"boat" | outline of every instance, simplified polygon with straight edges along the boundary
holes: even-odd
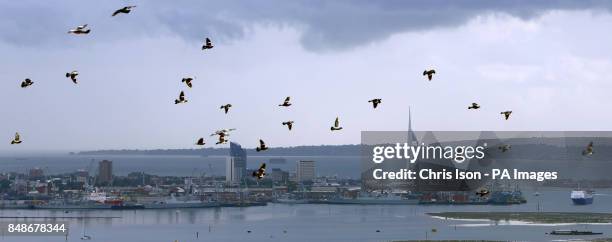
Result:
[[[109,208],[116,210],[122,210],[139,209],[143,209],[146,207],[142,204],[136,203],[124,203],[120,205],[113,205]]]
[[[156,201],[151,203],[147,203],[143,204],[144,208],[151,209],[165,209],[188,208],[199,208],[216,207],[220,205],[216,202],[208,201],[203,201],[199,199],[189,196],[182,197],[178,198],[172,195],[170,197],[160,201]]]
[[[588,231],[569,230],[554,230],[549,234],[554,235],[600,235],[604,233]]]
[[[572,201],[574,205],[585,205],[592,204],[594,200],[593,192],[592,191],[584,190],[575,190],[573,191],[572,191],[570,196]]]
[[[322,203],[333,204],[346,204],[369,205],[402,205],[419,204],[419,197],[409,196],[405,194],[393,193],[382,193],[380,194],[361,194],[355,198],[339,197],[332,198],[327,200],[321,201]]]

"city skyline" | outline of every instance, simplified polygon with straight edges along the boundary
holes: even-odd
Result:
[[[0,2],[4,12],[0,38],[0,49],[7,57],[0,61],[4,68],[0,73],[0,96],[3,107],[0,152],[67,151],[106,149],[140,149],[193,148],[197,137],[205,137],[208,147],[216,147],[210,133],[221,128],[237,128],[229,138],[251,149],[263,138],[270,147],[333,144],[358,144],[361,130],[406,130],[409,105],[412,109],[414,130],[609,130],[611,115],[600,111],[610,98],[607,92],[612,85],[606,71],[612,67],[609,50],[599,48],[612,40],[612,35],[601,31],[612,24],[609,4],[598,2],[537,2],[515,6],[484,2],[476,7],[446,3],[415,2],[411,3],[392,2],[378,3],[341,1],[308,5],[300,2],[285,3],[270,1],[257,6],[236,2],[205,4],[192,1],[189,7],[157,2],[130,2],[139,6],[128,15],[111,18],[110,14],[125,2],[86,3],[71,1],[59,3]],[[67,36],[67,29],[86,23],[92,28],[91,34],[84,36]],[[73,70],[79,70],[79,83],[76,87],[62,75]],[[204,53],[199,48],[206,37],[213,39],[216,48]],[[173,101],[181,90],[185,90],[189,103],[174,106]],[[438,71],[431,83],[421,75],[422,71],[433,67]],[[8,143],[15,132],[21,132],[23,143],[11,147]],[[338,115],[344,130],[332,133],[328,130]],[[196,76],[191,90],[179,81],[186,76]],[[276,106],[291,95],[293,105],[285,110]],[[25,89],[18,88],[23,78],[31,78],[35,84]],[[506,122],[498,113],[509,108],[515,112]],[[226,116],[218,108],[226,102],[234,105]],[[366,100],[381,98],[382,102],[375,111]],[[478,111],[466,110],[472,101],[483,105]],[[295,120],[294,128],[290,132],[280,122]],[[315,15],[292,14],[297,8]],[[414,7],[427,14],[415,14]]]

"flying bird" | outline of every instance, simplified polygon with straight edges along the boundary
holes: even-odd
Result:
[[[264,163],[262,163],[259,168],[258,170],[252,172],[253,177],[257,177],[258,180],[260,180],[264,178],[266,174],[265,172],[266,168],[266,164]]]
[[[256,147],[256,151],[258,152],[263,151],[268,149],[268,147],[266,146],[264,141],[260,139],[259,141],[260,143],[258,147]]]
[[[202,50],[211,49],[214,47],[211,40],[208,38],[207,37],[203,46],[202,45]]]
[[[513,111],[504,111],[499,114],[505,115],[504,116],[506,121],[507,120],[508,120],[512,112]]]
[[[491,192],[486,189],[481,189],[480,191],[476,192],[476,195],[479,195],[480,197],[484,197],[490,194],[490,193]]]
[[[498,148],[501,152],[505,152],[511,149],[511,146],[507,144],[502,145],[498,146]]]
[[[218,138],[218,142],[216,142],[217,146],[219,144],[225,144],[227,141],[227,139],[225,139],[226,134],[224,133],[220,133],[216,135],[220,136]]]
[[[194,78],[196,77],[184,77],[186,78],[182,78],[181,82],[185,83],[189,88],[192,88],[192,80],[196,79]]]
[[[334,126],[331,127],[331,131],[341,130],[343,128],[339,126],[339,119],[338,117],[335,119]]]
[[[586,148],[586,149],[582,151],[582,155],[585,156],[590,156],[594,153],[593,150],[593,142],[591,141]]]
[[[73,71],[65,74],[66,78],[70,78],[73,82],[74,84],[78,84],[77,76],[79,75],[78,71],[75,70]]]
[[[431,81],[433,77],[433,75],[437,72],[433,69],[429,70],[424,70],[423,72],[423,76],[427,76],[428,80]]]
[[[115,16],[121,13],[127,14],[131,12],[132,8],[134,8],[137,6],[126,6],[122,8],[115,11],[112,15],[113,16]]]
[[[181,91],[179,95],[179,98],[177,99],[175,99],[175,104],[184,103],[188,102],[189,101],[185,99],[185,96],[184,91]]]
[[[226,135],[224,136],[229,136],[229,132],[236,130],[235,128],[231,128],[229,129],[223,129],[215,131],[214,133],[209,136],[212,136],[222,134]]]
[[[472,103],[471,106],[468,107],[468,109],[479,109],[480,107],[480,105],[476,103]]]
[[[379,103],[380,104],[382,101],[382,99],[381,99],[377,98],[379,99],[374,99],[367,101],[370,102],[373,104],[373,108],[376,109]]]
[[[11,144],[18,144],[22,143],[21,138],[20,140],[20,136],[18,132],[16,132],[15,135],[14,139],[11,142]]]
[[[30,86],[34,84],[34,82],[30,80],[32,79],[27,78],[23,81],[22,80],[21,87],[24,88],[28,88],[26,87]]]
[[[69,34],[78,34],[76,35],[82,34],[86,34],[90,33],[91,30],[89,29],[87,24],[85,24],[83,25],[77,26],[77,27],[68,31]]]
[[[205,145],[204,139],[203,138],[199,138],[196,143],[196,145],[202,146]]]
[[[278,105],[279,106],[288,107],[292,105],[290,102],[290,96],[289,96],[287,97],[286,97],[283,103]]]
[[[223,105],[219,108],[222,109],[224,109],[225,114],[227,114],[229,110],[232,106],[231,104],[225,104],[227,105]]]
[[[288,121],[286,122],[282,122],[282,125],[287,125],[288,129],[291,130],[292,130],[292,128],[294,121]]]

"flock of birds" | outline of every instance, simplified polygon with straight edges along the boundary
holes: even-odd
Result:
[[[213,136],[218,136],[216,144],[226,144],[231,131],[236,129],[221,129],[210,135]],[[69,30],[67,34],[82,35],[86,35],[92,31],[86,23]],[[137,6],[126,6],[113,12],[112,17],[116,16],[120,14],[128,14]],[[66,78],[69,78],[75,85],[78,84],[78,78],[79,73],[76,69],[65,74]],[[265,177],[265,163],[263,163],[258,170],[253,172],[254,177],[261,179]],[[201,48],[204,51],[212,50],[214,46],[210,38],[206,38]],[[180,91],[178,98],[173,102],[176,104],[183,104],[188,102],[184,91]],[[423,75],[431,82],[436,73],[435,69],[423,70]],[[339,131],[343,129],[340,123],[339,117],[337,117],[330,128],[331,131]],[[188,88],[192,88],[195,77],[186,77],[181,80]],[[375,98],[368,101],[375,110],[382,102],[382,98]],[[27,88],[35,84],[31,79],[27,78],[21,84],[21,88]],[[279,106],[282,107],[291,107],[291,97],[287,96]],[[228,103],[220,106],[220,109],[227,115],[233,105]],[[257,152],[264,151],[268,149],[264,141],[260,139],[259,145],[256,149]],[[11,144],[21,144],[22,141],[18,131],[11,142]],[[583,155],[591,155],[593,152],[593,144],[592,141],[584,152],[583,150]],[[290,132],[295,122],[292,120],[282,122],[282,125],[287,127]],[[512,113],[511,109],[500,113],[506,121],[509,119]],[[203,137],[199,137],[194,145],[200,146],[204,146],[206,143]],[[479,103],[473,103],[467,108],[471,110],[476,110],[480,108]],[[498,148],[504,152],[510,149],[509,144]]]

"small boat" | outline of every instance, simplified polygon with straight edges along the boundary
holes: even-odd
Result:
[[[554,230],[549,234],[554,235],[600,235],[604,233],[588,231],[569,230]]]
[[[585,205],[592,204],[594,199],[592,191],[584,190],[575,190],[571,192],[571,200],[573,201],[574,205]]]

